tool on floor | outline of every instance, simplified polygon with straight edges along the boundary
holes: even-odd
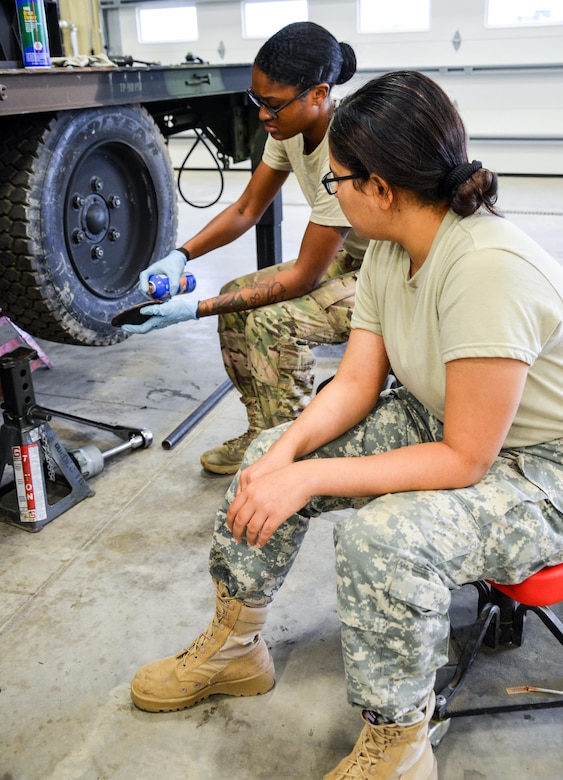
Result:
[[[206,415],[233,386],[229,378],[220,386],[201,404],[176,428],[161,442],[163,448],[168,450],[172,448]]]
[[[539,687],[524,685],[526,686],[520,686],[507,688],[506,690],[508,694],[517,694],[531,692],[537,692],[553,694],[558,695],[563,695],[563,691]]]
[[[126,450],[150,446],[152,439],[151,431],[98,422],[37,405],[31,375],[31,363],[38,355],[33,349],[20,347],[0,359],[0,382],[4,396],[3,411],[4,423],[0,429],[0,520],[32,532],[38,531],[53,519],[85,498],[94,494],[84,478],[100,474],[106,459]],[[104,452],[91,445],[69,452],[65,449],[48,423],[53,416],[111,432],[124,440],[124,443]],[[8,466],[13,470],[13,479],[9,478]]]
[[[69,453],[75,462],[83,476],[87,479],[95,476],[103,470],[106,460],[114,456],[119,453],[129,450],[148,447],[152,441],[152,434],[148,431],[144,430],[137,433],[132,432],[128,440],[121,444],[107,450],[102,451],[94,445],[87,445],[78,449],[70,450]],[[86,422],[82,419],[74,418],[81,422]]]

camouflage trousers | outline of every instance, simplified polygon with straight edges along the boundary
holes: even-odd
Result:
[[[255,400],[263,420],[262,429],[295,419],[307,404],[313,392],[315,359],[311,346],[345,343],[348,339],[357,275],[361,262],[341,250],[334,259],[318,287],[302,297],[267,305],[256,309],[225,314],[218,317],[218,328],[223,360],[228,375],[244,401]],[[221,288],[221,294],[234,292],[246,286],[260,285],[264,280],[283,269],[291,267],[295,261],[269,267],[231,281]]]
[[[315,496],[299,513],[287,518],[263,549],[235,543],[225,523],[225,514],[236,489],[236,476],[217,515],[210,559],[210,574],[227,585],[231,595],[253,605],[269,603],[283,583],[298,552],[311,518],[327,511],[352,507],[357,511],[344,513],[334,527],[338,610],[342,625],[342,644],[349,702],[373,710],[395,720],[424,701],[434,683],[436,670],[447,662],[450,592],[465,583],[485,578],[504,583],[519,582],[543,567],[563,562],[563,438],[545,445],[503,451],[480,482],[465,489],[405,492],[361,499]],[[355,457],[442,438],[442,426],[404,387],[383,392],[374,410],[363,422],[312,454],[312,458]],[[257,459],[288,426],[283,425],[262,433],[248,449],[242,468]]]

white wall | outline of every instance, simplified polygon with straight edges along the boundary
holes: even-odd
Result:
[[[356,32],[356,0],[309,0],[309,19],[324,25],[340,40],[345,40],[354,47],[358,61],[358,75],[346,88],[353,88],[378,71],[405,68],[425,70],[442,85],[458,106],[471,138],[471,154],[497,170],[507,173],[563,173],[563,26],[510,29],[488,29],[484,27],[485,0],[432,0],[431,30],[423,33],[360,35]],[[164,46],[140,44],[137,39],[135,5],[130,5],[106,12],[111,26],[110,42],[113,54],[127,54],[139,59],[172,64],[183,62],[187,51],[212,63],[252,62],[263,40],[246,40],[242,38],[239,0],[194,0],[198,8],[199,41]],[[462,42],[457,50],[451,41],[458,31]],[[223,59],[219,54],[220,45],[225,51]]]
[[[432,0],[431,31],[420,33],[361,35],[356,32],[356,0],[309,0],[309,19],[325,26],[339,39],[349,42],[356,50],[359,68],[386,68],[460,67],[482,65],[515,65],[563,62],[563,26],[512,29],[488,29],[484,28],[485,0]],[[170,64],[182,62],[188,50],[211,62],[235,63],[252,61],[263,40],[244,40],[241,35],[240,0],[193,0],[198,9],[200,40],[186,44],[151,45],[138,43],[136,34],[135,5],[131,4],[109,13],[118,14],[121,30],[122,53]],[[461,37],[459,49],[455,50],[452,40],[457,31]],[[218,49],[221,42],[225,48],[224,60],[219,57]]]
[[[454,102],[462,117],[468,133],[470,158],[482,160],[486,166],[500,173],[563,175],[563,63],[560,67],[484,68],[429,68],[424,71],[443,88]],[[359,73],[343,88],[335,88],[335,95],[353,90],[378,73],[368,71]]]

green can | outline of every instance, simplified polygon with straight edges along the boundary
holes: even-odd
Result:
[[[25,68],[47,68],[51,66],[49,45],[45,10],[43,0],[16,0],[21,43],[22,47],[23,63]]]

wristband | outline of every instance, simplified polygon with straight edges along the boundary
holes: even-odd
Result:
[[[188,250],[182,246],[175,250],[179,252],[185,256],[187,262],[191,260],[191,258],[190,254]]]

